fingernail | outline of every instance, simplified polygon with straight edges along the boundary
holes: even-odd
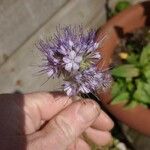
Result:
[[[88,122],[94,120],[97,116],[98,118],[98,116],[100,113],[100,108],[97,103],[92,100],[84,100],[84,102],[81,102],[81,104],[78,111],[78,114],[84,122]]]

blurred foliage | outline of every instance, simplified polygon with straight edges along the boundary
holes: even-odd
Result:
[[[136,41],[139,43],[136,45],[134,40],[133,44],[132,45],[132,41],[126,41],[126,42],[123,49],[126,49],[126,53],[128,53],[128,57],[124,61],[123,60],[119,66],[114,68],[111,72],[114,79],[114,83],[112,87],[112,95],[113,99],[112,104],[116,104],[121,102],[125,102],[127,104],[131,104],[127,106],[135,106],[139,103],[145,105],[143,106],[149,107],[150,105],[150,40],[147,41],[146,44],[138,46],[138,44],[142,43],[143,42]],[[140,47],[141,49],[138,48]],[[122,58],[117,58],[120,59]]]
[[[124,10],[130,6],[131,6],[131,2],[126,0],[121,0],[117,2],[114,9],[110,8],[112,9],[109,9],[108,14],[108,18],[110,18],[114,16],[118,13]]]
[[[118,57],[114,56],[113,64],[115,61],[117,65],[111,72],[114,80],[114,82],[112,88],[112,97],[113,99],[112,104],[116,104],[121,102],[125,103],[127,107],[133,107],[140,103],[141,104],[149,108],[150,104],[150,28],[147,27],[143,29],[140,29],[134,33],[129,34],[125,35],[124,39],[122,39],[119,48],[115,51],[115,55],[119,56]],[[109,8],[107,13],[108,13],[109,18],[110,18],[129,7],[131,5],[131,1],[123,0],[119,0],[116,4],[114,8]]]
[[[124,10],[130,6],[131,5],[129,1],[122,0],[124,1],[120,1],[116,4],[115,8],[115,12],[118,13]]]

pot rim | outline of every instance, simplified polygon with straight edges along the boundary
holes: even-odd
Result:
[[[109,64],[109,60],[111,57],[115,48],[117,47],[120,42],[120,38],[123,38],[125,34],[130,33],[140,28],[148,25],[149,27],[150,23],[150,14],[148,8],[150,8],[150,1],[145,1],[131,6],[123,11],[119,13],[106,22],[97,32],[97,41],[100,41],[101,39],[101,35],[102,33],[106,35],[106,37],[103,41],[102,47],[98,50],[101,52],[103,60],[101,61],[100,62],[98,66],[104,68],[108,66]]]
[[[106,22],[102,27],[97,33],[97,40],[98,42],[101,38],[101,34],[104,33],[106,33],[106,37],[103,41],[102,47],[99,50],[101,54],[103,59],[99,62],[98,67],[102,69],[109,68],[111,58],[114,51],[117,46],[119,45],[120,41],[121,38],[128,33],[134,32],[136,30],[140,28],[148,25],[147,22],[148,18],[150,19],[150,12],[148,17],[146,8],[147,9],[150,8],[150,1],[145,1],[147,2],[142,2],[131,6],[125,10],[119,13]],[[110,103],[112,100],[111,96],[105,100],[106,103]],[[105,97],[105,93],[110,93],[110,89],[109,91],[107,91],[102,94],[101,93],[99,93]],[[133,19],[131,18],[134,16],[135,16]],[[136,20],[136,24],[134,23]],[[133,26],[132,24],[133,22]]]
[[[101,32],[103,33],[107,33],[107,38],[103,41],[103,45],[102,46],[99,50],[103,58],[98,65],[99,68],[104,69],[109,67],[110,61],[111,58],[114,50],[119,43],[120,42],[119,37],[115,29],[115,26],[118,26],[123,29],[123,33],[125,34],[129,32],[132,32],[137,29],[141,27],[143,27],[148,23],[147,19],[148,20],[150,21],[150,14],[148,10],[149,7],[150,9],[150,1],[146,1],[132,6],[125,10],[121,12],[117,15],[109,20],[97,33],[97,41],[99,41],[101,37]],[[111,97],[110,90],[103,93],[98,93],[99,97],[101,97],[102,101],[102,102],[107,109],[117,118],[132,128],[133,128],[146,135],[150,135],[150,118],[149,120],[150,113],[150,109],[146,109],[145,107],[141,105],[137,105],[135,108],[131,109],[126,109],[123,104],[123,103],[112,105],[108,104],[110,103],[112,99]]]

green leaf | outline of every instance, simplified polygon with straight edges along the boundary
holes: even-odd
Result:
[[[126,65],[122,65],[118,67],[113,69],[111,72],[113,76],[119,77],[130,78],[137,77],[139,74],[139,69],[134,66],[135,65],[129,64],[124,64]]]
[[[148,78],[147,81],[148,84],[150,84],[150,78]]]
[[[144,88],[145,86],[145,82],[141,81],[142,80],[137,80],[136,82],[137,88],[133,95],[133,98],[139,101],[140,102],[144,103],[145,104],[150,104],[150,97],[147,92],[146,92]]]
[[[128,90],[131,91],[134,89],[134,84],[133,86],[132,82],[128,82],[127,85]]]
[[[138,105],[140,104],[135,100],[133,98],[129,104],[128,104],[126,108],[134,108]]]
[[[142,86],[144,86],[144,89],[147,94],[147,96],[148,94],[150,98],[150,83],[146,83]]]
[[[132,78],[131,77],[127,77],[126,80],[126,82],[129,82],[127,83],[132,82]]]
[[[140,59],[140,63],[142,66],[150,63],[150,44],[149,44],[143,48]]]
[[[148,79],[150,79],[150,64],[146,65],[143,69],[143,72],[144,76]]]
[[[112,100],[111,104],[117,104],[121,102],[127,102],[129,98],[129,93],[125,91],[123,92],[124,91],[120,91],[120,93]]]
[[[123,0],[121,1],[120,1],[116,4],[115,9],[116,12],[121,12],[122,11],[131,5],[130,2],[126,1],[127,0]]]
[[[111,93],[113,98],[118,94],[120,90],[119,83],[118,82],[114,82],[112,86],[112,88]]]
[[[137,64],[138,62],[138,55],[134,53],[130,53],[128,57],[127,56],[127,61],[128,63]]]
[[[119,85],[120,91],[123,87],[124,90],[126,87],[126,83],[125,79],[121,78],[118,78],[117,81]]]
[[[112,84],[112,88],[111,93],[113,98],[114,98],[122,91],[126,89],[126,81],[123,79],[118,79]]]

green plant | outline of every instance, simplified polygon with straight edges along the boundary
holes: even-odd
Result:
[[[130,2],[126,0],[121,0],[123,1],[118,1],[115,7],[115,12],[118,13],[129,7],[131,4]]]
[[[113,62],[119,63],[118,67],[115,67],[112,71],[112,75],[114,79],[114,82],[112,86],[112,100],[113,98],[112,104],[123,102],[129,106],[134,106],[138,103],[142,104],[145,106],[150,106],[150,30],[149,28],[145,28],[139,30],[131,35],[127,36],[123,39],[122,40],[120,48],[119,46],[119,50],[120,51],[116,50],[114,55],[117,55],[119,52],[119,57],[114,56]],[[127,0],[119,0],[116,4],[114,8],[115,9],[109,8],[108,10],[109,18],[117,14],[127,8],[131,5],[131,2]],[[120,60],[118,61],[114,60],[115,59]]]
[[[108,15],[109,17],[110,18],[120,12],[124,10],[130,6],[131,4],[132,3],[126,0],[119,0],[116,4],[114,9],[109,9]]]
[[[122,64],[112,70],[112,72],[111,72],[114,79],[114,83],[112,87],[112,96],[113,100],[112,103],[115,104],[120,102],[123,101],[127,104],[130,104],[130,106],[135,106],[135,104],[139,103],[144,105],[146,106],[150,106],[150,44],[147,44],[147,45],[143,47],[142,51],[138,53],[134,51],[131,51],[128,56],[124,64]]]

